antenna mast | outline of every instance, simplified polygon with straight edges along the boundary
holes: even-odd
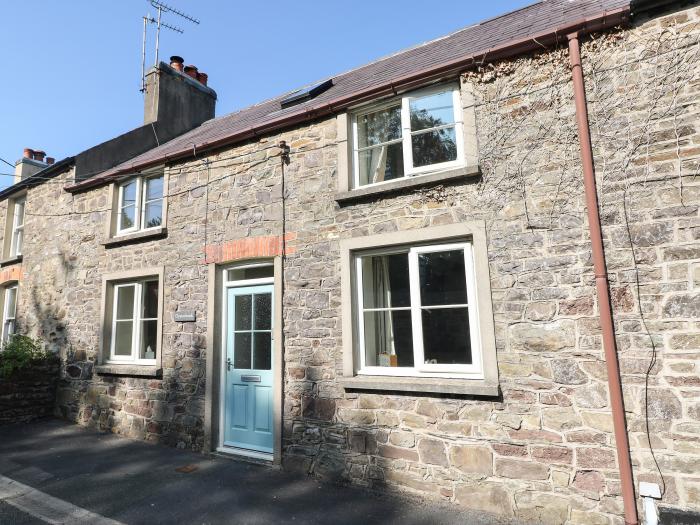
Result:
[[[162,14],[170,12],[192,23],[199,25],[199,20],[175,8],[157,0],[148,0],[151,6],[158,10],[157,18],[153,18],[150,14],[143,17],[142,65],[142,72],[141,92],[145,92],[145,71],[146,51],[147,29],[148,23],[156,24],[155,54],[154,67],[158,67],[159,61],[159,39],[161,27],[171,30],[180,34],[184,33],[183,29],[166,23],[162,21]]]

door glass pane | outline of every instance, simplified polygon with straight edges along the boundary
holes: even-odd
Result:
[[[155,359],[156,355],[157,341],[157,320],[147,320],[142,322],[142,328],[139,355],[141,359]]]
[[[271,293],[265,293],[263,294],[258,294],[254,295],[254,301],[255,305],[254,312],[255,319],[254,320],[254,330],[271,330]]]
[[[424,353],[425,364],[472,364],[469,321],[467,308],[443,308],[441,309],[422,309],[422,318]]]
[[[361,151],[358,153],[359,161],[359,184],[363,185],[381,182],[403,177],[404,175],[403,148],[402,142],[398,142]]]
[[[448,251],[418,254],[421,304],[424,306],[458,304],[468,304],[464,255],[464,250],[452,250]]]
[[[146,203],[145,208],[144,228],[150,228],[160,226],[162,223],[162,201],[158,200],[153,202]]]
[[[454,123],[453,95],[451,90],[410,100],[410,110],[411,130],[416,131]]]
[[[363,303],[363,308],[410,307],[410,299],[409,268],[407,253],[386,255],[366,256],[361,258],[362,269]]]
[[[379,144],[401,138],[401,106],[397,105],[389,108],[385,108],[372,113],[360,116],[357,119],[358,147],[361,148]]]
[[[363,316],[364,326],[365,354],[365,366],[408,367],[414,366],[411,315],[410,310],[396,311],[365,312]]]
[[[251,319],[252,313],[251,309],[252,303],[252,295],[239,295],[235,297],[235,330],[251,330]]]
[[[251,369],[251,332],[245,332],[243,333],[234,333],[234,368],[239,369]]]
[[[130,356],[132,353],[133,321],[117,321],[114,335],[115,339],[114,352],[116,356]]]
[[[142,287],[143,292],[142,319],[154,319],[158,317],[158,281],[146,281]]]
[[[163,176],[150,178],[146,180],[146,200],[149,201],[163,198]]]
[[[133,205],[122,208],[120,214],[120,230],[128,229],[134,226],[135,222],[135,207],[136,206]]]
[[[254,334],[254,356],[253,369],[260,370],[270,370],[272,361],[271,356],[271,333],[267,332],[258,332]]]
[[[451,127],[418,134],[411,136],[414,167],[419,167],[457,160],[457,149],[455,128]]]
[[[134,303],[135,285],[129,285],[127,286],[121,286],[116,288],[117,296],[117,303],[116,320],[122,320],[126,319],[131,320],[134,316]]]
[[[274,269],[272,265],[265,265],[265,266],[242,268],[234,268],[228,271],[227,280],[232,281],[266,278],[273,277]]]

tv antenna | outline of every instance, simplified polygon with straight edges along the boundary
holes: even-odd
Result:
[[[171,6],[157,0],[148,0],[152,7],[158,11],[156,19],[149,14],[143,17],[142,63],[142,80],[141,91],[145,92],[145,71],[146,51],[147,29],[149,24],[156,24],[155,53],[154,66],[157,67],[159,62],[159,37],[161,28],[165,28],[180,34],[184,34],[184,30],[179,27],[172,25],[162,21],[163,14],[167,13],[171,13],[184,19],[192,23],[199,25],[201,21]]]

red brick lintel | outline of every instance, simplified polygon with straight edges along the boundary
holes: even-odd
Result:
[[[291,254],[295,252],[294,246],[289,246],[290,242],[296,240],[297,236],[296,232],[291,232],[284,235],[284,243],[282,236],[262,236],[245,238],[227,242],[217,245],[210,245],[205,247],[205,264],[212,263],[220,263],[240,260],[244,259],[267,258],[282,255],[283,248],[286,254]]]
[[[21,281],[23,274],[21,266],[18,264],[5,268],[0,271],[0,285],[11,282],[17,282]]]

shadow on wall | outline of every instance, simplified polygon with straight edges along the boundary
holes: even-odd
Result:
[[[97,434],[68,427],[58,421],[47,421],[20,428],[6,436],[0,431],[0,454],[16,463],[40,468],[47,488],[58,479],[62,488],[79,491],[82,501],[90,502],[91,510],[120,519],[120,513],[130,511],[115,505],[115,501],[130,500],[138,493],[137,501],[142,500],[138,522],[217,523],[231,523],[234,515],[236,523],[334,523],[338,524],[399,522],[414,525],[436,523],[464,523],[454,508],[436,517],[436,509],[391,496],[371,494],[358,488],[321,484],[309,479],[265,467],[236,461],[214,460],[198,455]],[[3,473],[25,483],[30,483],[32,479],[24,479],[21,471]],[[198,468],[190,473],[177,472],[176,468],[188,464],[194,465]],[[476,524],[493,523],[484,519],[469,522]],[[64,458],[80,458],[80,461],[68,462]],[[84,482],[89,472],[90,483]],[[52,447],[46,447],[47,438]]]

